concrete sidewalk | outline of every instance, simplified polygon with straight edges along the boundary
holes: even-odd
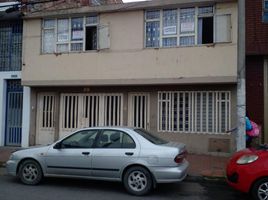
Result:
[[[192,177],[198,177],[219,178],[223,178],[225,175],[225,168],[229,158],[227,157],[216,156],[202,155],[192,154],[188,154],[187,159],[190,163],[189,174]],[[10,154],[14,151],[21,149],[22,148],[16,147],[0,147],[0,166],[4,167],[5,163],[9,158]]]

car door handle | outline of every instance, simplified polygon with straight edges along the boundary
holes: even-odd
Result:
[[[91,153],[89,152],[82,152],[83,155],[89,155]]]
[[[135,153],[132,152],[126,152],[125,155],[131,156]]]

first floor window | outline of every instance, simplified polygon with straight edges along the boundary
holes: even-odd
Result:
[[[197,91],[187,92],[179,91],[173,92],[158,92],[158,131],[163,132],[181,132],[185,133],[189,132],[194,133],[224,133],[230,129],[230,122],[231,115],[230,111],[231,101],[231,93],[228,91]]]

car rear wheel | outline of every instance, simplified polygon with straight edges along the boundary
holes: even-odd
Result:
[[[150,172],[146,169],[142,167],[137,167],[139,166],[135,167],[132,167],[127,170],[124,176],[123,181],[125,187],[127,191],[131,194],[139,196],[147,194],[152,188],[153,183],[152,178]]]
[[[263,178],[257,181],[253,186],[251,192],[252,192],[252,196],[253,196],[255,200],[267,200],[268,198],[268,177],[264,178]]]
[[[25,160],[20,166],[18,175],[19,175],[20,180],[25,184],[30,185],[34,185],[38,184],[41,180],[43,176],[42,170],[40,166],[36,161],[32,160]]]

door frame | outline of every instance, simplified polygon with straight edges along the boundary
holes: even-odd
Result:
[[[37,103],[36,122],[36,132],[35,143],[38,144],[39,144],[39,137],[41,130],[40,119],[41,121],[41,114],[42,110],[40,109],[39,108],[41,101],[40,97],[49,96],[53,96],[55,97],[54,106],[54,118],[53,125],[54,123],[54,128],[50,128],[51,131],[54,131],[53,136],[54,134],[54,141],[58,139],[57,129],[58,119],[58,109],[59,111],[58,104],[58,94],[55,92],[41,92],[37,94]],[[42,103],[44,103],[43,101]],[[47,129],[49,129],[48,127]],[[53,129],[55,130],[52,130]]]
[[[6,107],[5,108],[5,115],[4,121],[5,119],[4,125],[5,129],[4,127],[5,132],[4,137],[4,145],[7,146],[21,146],[22,142],[22,126],[23,108],[23,88],[21,84],[21,80],[19,79],[9,79],[5,81],[6,83],[5,92],[6,90],[5,95],[6,95],[5,100]],[[20,137],[20,143],[9,144],[8,139],[9,136],[8,131],[8,112],[9,106],[8,108],[9,102],[9,92],[16,92],[21,93],[22,96],[21,101],[21,120]],[[20,84],[21,88],[13,90],[9,90],[9,82],[11,81],[16,81],[20,82]]]

